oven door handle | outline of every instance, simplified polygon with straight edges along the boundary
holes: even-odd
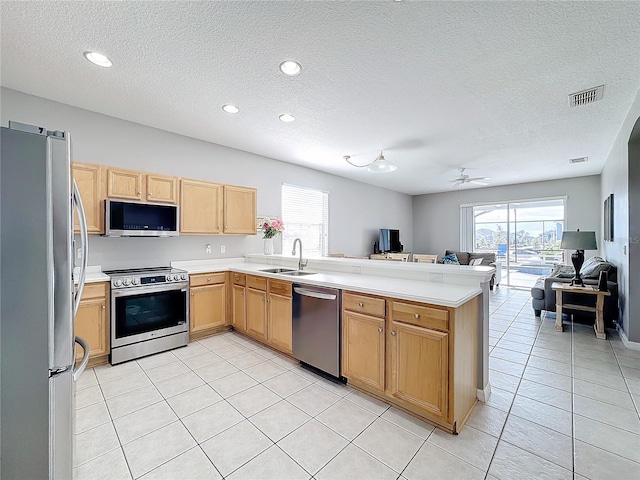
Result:
[[[179,290],[188,293],[189,287],[181,284],[154,284],[150,286],[135,287],[120,289],[111,289],[112,297],[116,297],[133,296],[153,293],[157,293],[165,291],[172,291]]]

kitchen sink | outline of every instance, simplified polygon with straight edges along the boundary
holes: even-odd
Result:
[[[297,272],[297,270],[284,268],[272,268],[268,269],[264,269],[260,270],[260,271],[268,273],[282,273],[293,272]]]
[[[316,274],[316,272],[307,272],[299,270],[292,270],[288,271],[280,272],[284,275],[295,276],[303,276]]]

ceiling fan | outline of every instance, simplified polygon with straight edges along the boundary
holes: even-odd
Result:
[[[467,183],[471,183],[479,185],[488,185],[492,177],[471,177],[463,172],[467,169],[465,168],[458,168],[459,173],[460,172],[459,176],[449,181],[454,185],[452,186],[459,186]]]

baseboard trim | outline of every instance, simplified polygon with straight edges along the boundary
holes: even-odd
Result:
[[[490,383],[487,383],[483,389],[477,389],[477,399],[482,402],[485,403],[490,399],[491,393],[491,387]]]
[[[620,337],[625,348],[632,350],[636,350],[640,351],[640,342],[635,342],[629,341],[624,331],[621,327],[620,325],[616,325],[616,329]]]

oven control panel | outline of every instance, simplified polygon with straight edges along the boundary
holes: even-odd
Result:
[[[175,273],[146,275],[118,276],[111,279],[111,284],[112,288],[142,287],[156,284],[177,283],[183,283],[188,284],[188,277],[186,272],[182,273]]]

